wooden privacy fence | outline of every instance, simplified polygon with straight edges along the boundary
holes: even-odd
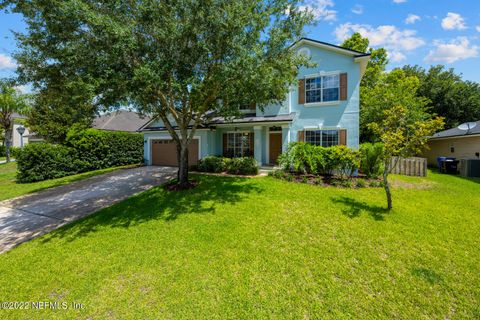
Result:
[[[393,166],[397,161],[397,164],[390,173],[412,176],[420,176],[425,177],[427,174],[427,159],[418,157],[405,158],[401,158],[393,157],[390,165]]]

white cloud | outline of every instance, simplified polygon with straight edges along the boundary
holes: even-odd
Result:
[[[435,49],[431,50],[425,59],[426,62],[433,63],[452,63],[461,60],[478,57],[479,53],[479,47],[475,45],[471,45],[467,37],[458,37],[448,42],[438,41],[440,40],[434,41]]]
[[[407,0],[393,0],[393,2],[398,4],[407,2]]]
[[[333,21],[337,20],[337,11],[331,9],[335,6],[333,0],[308,0],[304,2],[304,5],[298,7],[301,10],[307,10],[313,14],[316,20]]]
[[[26,85],[20,85],[15,87],[16,90],[23,94],[30,92],[30,88]]]
[[[465,22],[463,18],[460,14],[451,12],[448,12],[447,15],[442,21],[441,25],[443,29],[448,30],[463,30],[467,28]]]
[[[388,50],[390,59],[397,62],[405,59],[406,57],[404,52],[412,51],[426,44],[422,38],[416,36],[416,31],[408,29],[403,30],[397,29],[397,27],[390,25],[382,25],[375,28],[369,25],[363,24],[358,24],[346,23],[337,27],[334,33],[338,41],[341,42],[350,37],[352,33],[357,32],[363,36],[368,38],[372,47],[383,47]]]
[[[396,62],[398,62],[406,60],[407,58],[403,53],[395,51],[391,52],[388,52],[388,57],[391,61]]]
[[[480,25],[476,26],[476,31],[479,32],[480,32]]]
[[[413,14],[409,14],[405,20],[405,23],[408,24],[414,24],[416,22],[421,20],[421,17],[417,15]]]
[[[363,6],[358,4],[357,4],[350,10],[354,13],[359,15],[363,14]]]
[[[17,66],[13,59],[9,56],[2,54],[0,54],[0,70],[8,70],[15,69]]]

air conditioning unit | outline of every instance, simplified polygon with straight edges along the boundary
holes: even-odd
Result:
[[[460,173],[462,176],[469,177],[480,177],[480,159],[461,159],[460,162]]]

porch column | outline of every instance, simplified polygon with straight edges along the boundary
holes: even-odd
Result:
[[[290,142],[290,126],[288,125],[282,125],[282,153],[286,151]]]
[[[262,137],[262,127],[260,126],[255,126],[253,127],[254,131],[254,157],[257,162],[261,165],[262,163],[262,146],[261,141]]]

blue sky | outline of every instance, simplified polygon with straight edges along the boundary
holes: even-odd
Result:
[[[336,44],[341,43],[345,37],[356,31],[370,38],[372,47],[385,47],[389,52],[390,61],[388,69],[408,64],[417,64],[426,67],[432,64],[444,64],[463,74],[465,79],[480,82],[480,0],[375,0],[365,1],[335,0],[305,0],[304,7],[313,11],[317,18],[317,24],[306,29],[308,37]],[[15,42],[10,30],[23,31],[25,26],[20,15],[0,12],[0,77],[14,75],[15,63],[10,55],[16,50]]]

